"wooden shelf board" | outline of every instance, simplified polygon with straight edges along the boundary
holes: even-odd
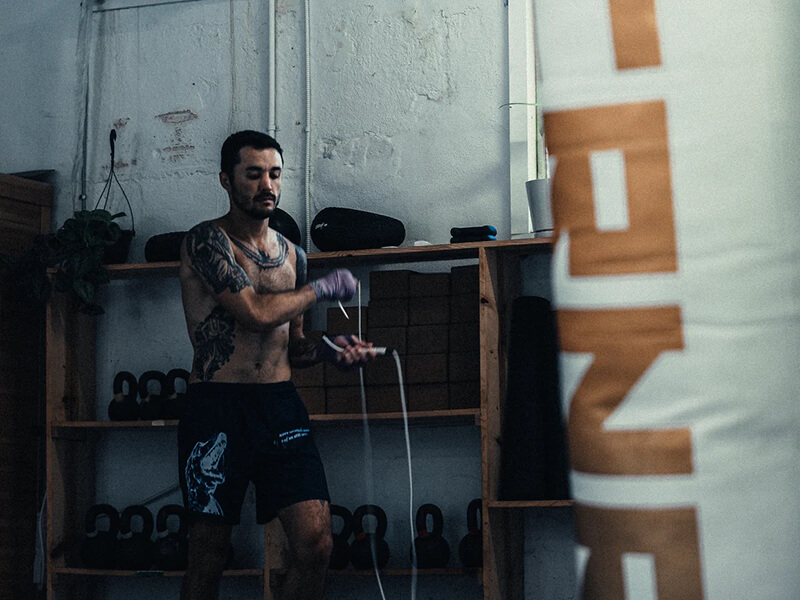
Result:
[[[177,276],[179,267],[179,262],[155,262],[138,264],[130,263],[105,265],[110,279],[114,280],[119,279],[135,279],[159,277],[172,277]]]
[[[79,576],[86,576],[140,577],[144,578],[153,577],[182,577],[185,571],[171,571],[149,570],[138,571],[120,570],[89,569],[85,568],[71,568],[61,567],[53,569],[56,575]],[[265,570],[261,569],[232,569],[223,572],[223,576],[237,577],[242,576],[263,576]]]
[[[550,251],[552,244],[551,238],[524,239],[435,245],[332,252],[313,252],[308,254],[309,267],[320,266],[316,263],[324,264],[325,268],[350,265],[389,264],[446,260],[477,259],[480,248],[501,249],[505,251],[515,251],[521,253]],[[155,277],[173,277],[177,275],[179,262],[162,262],[137,264],[130,263],[106,265],[109,276],[112,280],[135,279]]]
[[[177,427],[179,421],[175,420],[159,420],[155,421],[61,421],[52,423],[53,430],[68,429],[96,429],[100,430],[115,429],[160,429]]]
[[[488,503],[488,508],[497,508],[501,509],[508,508],[538,508],[561,507],[570,507],[574,505],[574,500],[567,499],[563,500],[552,500],[530,501],[492,501]]]
[[[467,575],[472,576],[476,576],[480,574],[481,569],[453,568],[442,568],[440,569],[421,569],[417,570],[417,576],[421,577],[426,576],[462,576]],[[371,569],[359,570],[351,568],[340,570],[328,570],[328,576],[374,576],[374,570]],[[383,569],[379,570],[380,576],[412,576],[412,569]]]
[[[163,420],[159,421],[64,421],[51,423],[54,431],[76,429],[80,430],[139,429],[160,429],[177,427],[178,420]],[[410,412],[408,416],[409,420],[460,420],[469,421],[478,419],[480,415],[480,408],[462,409]],[[360,413],[350,413],[346,414],[310,414],[310,420],[319,423],[342,422],[361,422],[363,417]],[[370,413],[367,417],[372,421],[381,421],[402,420],[402,412],[388,412],[386,413]]]
[[[373,263],[390,264],[394,263],[468,259],[478,258],[479,248],[493,248],[526,252],[550,251],[553,241],[549,238],[526,239],[476,242],[393,248],[331,252],[308,253],[309,266],[313,266],[314,261],[324,262],[326,266],[337,266],[349,264],[369,264]]]
[[[55,575],[101,577],[182,577],[185,571],[177,571],[145,570],[141,571],[74,568],[61,567],[54,569]],[[439,569],[423,569],[417,570],[417,576],[462,576],[467,575],[471,576],[480,574],[480,569],[452,568],[443,568]],[[328,570],[328,576],[375,576],[372,569],[359,570],[351,568],[340,570]],[[245,576],[263,576],[263,569],[235,569],[224,571],[223,575],[232,577]],[[378,572],[383,576],[412,576],[412,569],[383,569]]]
[[[470,421],[475,420],[480,417],[480,408],[462,409],[428,411],[408,412],[408,418],[410,421],[419,420],[434,420],[438,419],[445,420],[459,420]],[[310,415],[310,420],[320,423],[343,422],[361,422],[364,416],[359,413],[347,413],[345,414],[318,414]],[[403,416],[402,412],[388,412],[384,413],[369,413],[367,418],[371,421],[385,421],[402,420]]]

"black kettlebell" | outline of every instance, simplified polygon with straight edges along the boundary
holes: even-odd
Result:
[[[180,368],[176,368],[167,372],[164,382],[163,395],[163,409],[162,413],[164,419],[173,420],[179,419],[185,405],[186,399],[186,392],[176,392],[175,382],[179,379],[187,383],[190,375],[188,371]]]
[[[338,533],[333,532],[333,546],[329,564],[329,568],[337,570],[346,568],[350,561],[350,546],[348,541],[352,533],[353,525],[353,515],[348,509],[342,506],[331,504],[330,507],[331,519],[338,516],[342,521],[342,526]]]
[[[379,506],[370,504],[358,507],[353,514],[353,530],[355,534],[355,538],[350,548],[350,559],[355,569],[370,569],[376,564],[379,569],[385,568],[390,556],[390,549],[384,538],[387,530],[387,515]],[[374,516],[377,522],[375,531],[369,533],[364,530],[364,518],[370,515]],[[375,548],[375,562],[373,562],[373,544]]]
[[[86,536],[82,544],[80,553],[82,561],[87,568],[94,569],[111,569],[115,567],[117,538],[120,520],[120,516],[116,508],[108,504],[98,504],[93,506],[86,512],[85,525]],[[98,529],[98,520],[102,517],[108,518],[108,529]]]
[[[165,387],[165,376],[161,371],[152,370],[146,372],[141,375],[138,381],[138,388],[140,399],[140,420],[156,420],[162,418],[163,400],[163,394]],[[158,382],[158,393],[150,393],[149,384],[153,381]]]
[[[176,504],[167,504],[160,508],[156,517],[156,538],[153,548],[153,563],[158,569],[166,571],[185,570],[188,562],[188,541],[187,537],[188,525],[183,506]],[[170,528],[170,521],[174,524],[177,520],[177,527]]]
[[[482,513],[482,502],[480,498],[476,498],[469,503],[467,511],[467,522],[468,532],[462,539],[459,545],[459,556],[462,563],[465,567],[472,568],[482,567],[483,561],[483,552],[481,519]]]
[[[116,374],[113,383],[113,398],[108,407],[108,412],[109,418],[113,421],[132,421],[139,419],[139,405],[137,401],[138,385],[137,378],[131,373],[126,371],[122,371]],[[128,383],[128,392],[124,393],[124,384]]]
[[[418,535],[414,541],[411,553],[411,562],[415,563],[414,555],[416,552],[416,566],[421,569],[442,568],[447,566],[450,556],[450,550],[448,542],[442,537],[444,522],[442,511],[438,506],[429,503],[421,505],[416,514],[416,527]],[[428,529],[427,525],[428,517],[432,518],[432,529]]]
[[[120,569],[138,571],[147,569],[152,565],[153,544],[151,538],[153,531],[153,517],[151,512],[147,507],[140,505],[133,505],[124,509],[121,515],[120,521],[119,538],[117,544],[117,565]],[[141,521],[141,528],[138,532],[133,530],[133,520],[138,517]]]

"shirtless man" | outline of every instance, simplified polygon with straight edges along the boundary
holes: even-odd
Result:
[[[332,545],[328,493],[324,470],[309,428],[308,415],[290,380],[292,367],[307,366],[326,359],[343,368],[361,365],[370,358],[369,345],[351,336],[336,336],[333,341],[342,351],[309,342],[303,335],[303,313],[321,300],[348,300],[355,294],[357,281],[349,271],[341,269],[306,283],[306,253],[267,225],[280,199],[283,151],[274,139],[263,133],[244,131],[231,135],[223,145],[219,181],[230,197],[230,209],[223,217],[197,225],[186,234],[181,251],[180,277],[185,316],[195,355],[188,390],[188,405],[179,425],[179,464],[184,503],[189,515],[189,561],[181,592],[182,600],[216,599],[228,551],[232,526],[239,522],[242,503],[250,480],[256,485],[257,521],[262,524],[278,516],[286,532],[293,561],[281,594],[283,600],[317,600],[322,598],[324,578]]]

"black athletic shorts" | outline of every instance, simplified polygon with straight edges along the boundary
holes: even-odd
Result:
[[[280,509],[304,500],[330,500],[324,469],[317,448],[310,431],[308,414],[291,381],[270,384],[196,383],[188,386],[186,409],[180,420],[178,434],[180,479],[184,502],[190,520],[204,518],[234,524],[239,522],[245,494],[250,481],[255,484],[257,523],[265,523],[273,519]]]

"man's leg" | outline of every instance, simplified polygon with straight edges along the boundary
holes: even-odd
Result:
[[[220,580],[226,563],[232,528],[232,525],[205,521],[199,521],[190,525],[188,543],[188,567],[182,585],[180,599],[185,600],[217,600]]]
[[[328,501],[310,500],[291,505],[279,511],[278,515],[288,539],[292,562],[288,570],[280,596],[281,600],[321,600],[323,596],[325,575],[328,567],[332,546],[331,523]]]

